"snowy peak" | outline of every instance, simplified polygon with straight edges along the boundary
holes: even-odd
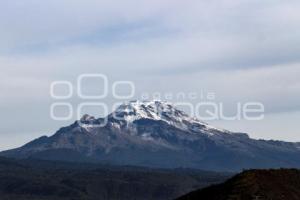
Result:
[[[159,101],[132,101],[122,104],[109,116],[115,119],[126,121],[127,123],[131,123],[137,120],[142,119],[160,120],[183,130],[188,130],[193,132],[197,132],[201,129],[202,133],[203,132],[211,133],[211,130],[215,131],[219,131],[226,132],[225,130],[221,130],[208,125],[208,124],[190,116],[181,110],[177,109],[175,105],[169,102]]]
[[[115,112],[111,113],[117,118],[119,118],[129,122],[132,122],[139,119],[151,119],[155,120],[172,121],[182,121],[182,119],[187,118],[189,116],[182,111],[176,109],[172,104],[168,102],[156,101],[131,101],[123,104],[118,107]]]
[[[136,121],[142,119],[147,119],[157,121],[161,121],[165,122],[170,125],[187,132],[192,133],[203,133],[209,135],[213,135],[217,133],[232,133],[226,130],[215,128],[200,120],[189,115],[183,111],[177,109],[175,105],[169,102],[154,100],[156,101],[132,101],[121,104],[117,109],[105,118],[101,118],[97,119],[95,117],[85,114],[80,120],[78,124],[85,129],[86,127],[93,128],[105,124],[105,122],[110,122],[113,124],[124,124],[130,127]]]

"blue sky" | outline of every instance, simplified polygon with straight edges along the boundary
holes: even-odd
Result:
[[[15,147],[43,134],[52,135],[55,130],[70,122],[55,122],[49,118],[49,107],[53,101],[49,95],[49,88],[52,81],[61,80],[75,81],[78,75],[85,73],[99,73],[106,74],[110,80],[130,80],[136,83],[138,92],[149,91],[171,92],[210,91],[216,92],[217,100],[231,105],[239,101],[255,100],[264,103],[266,110],[266,118],[260,122],[237,121],[232,122],[220,121],[212,122],[214,125],[236,131],[248,132],[254,138],[279,139],[290,141],[299,141],[298,123],[300,119],[300,12],[300,2],[295,0],[284,1],[274,0],[214,0],[162,1],[155,0],[151,1],[129,0],[123,1],[81,0],[51,0],[46,1],[34,0],[2,0],[0,4],[0,110],[0,140],[5,142],[0,144],[0,149]],[[107,98],[105,102],[110,103],[113,99]]]

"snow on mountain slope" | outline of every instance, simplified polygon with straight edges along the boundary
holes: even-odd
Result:
[[[212,134],[212,131],[220,131],[230,133],[230,132],[223,129],[219,129],[209,125],[207,123],[203,122],[196,118],[191,117],[184,112],[175,108],[173,104],[168,102],[156,101],[130,101],[119,106],[114,112],[110,114],[110,117],[126,121],[128,123],[133,123],[135,120],[144,119],[161,120],[180,129],[187,131],[197,132],[200,128],[203,133]]]

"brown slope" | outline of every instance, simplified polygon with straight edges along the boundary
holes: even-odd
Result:
[[[178,200],[257,200],[300,200],[300,170],[292,169],[279,169],[277,170],[252,170],[246,171],[240,174],[235,176],[222,184],[211,186],[210,187],[195,191],[177,199]]]

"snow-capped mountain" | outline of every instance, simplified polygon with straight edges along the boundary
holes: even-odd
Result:
[[[33,141],[19,148],[0,153],[0,155],[19,158],[34,158],[54,160],[61,160],[95,162],[102,162],[120,165],[138,165],[142,166],[174,168],[180,167],[206,169],[211,170],[239,170],[245,168],[295,167],[300,167],[300,144],[276,141],[255,140],[250,138],[244,133],[236,133],[221,129],[215,128],[200,120],[189,116],[182,111],[177,109],[170,103],[158,101],[149,101],[145,102],[133,101],[123,104],[105,118],[101,118],[97,119],[93,116],[85,115],[78,121],[69,126],[60,129],[53,136],[49,137],[44,136]]]
[[[131,101],[131,102],[123,104],[116,109],[116,111],[109,116],[114,118],[126,121],[127,123],[131,123],[137,120],[142,119],[147,119],[159,121],[163,121],[182,130],[195,132],[199,131],[201,126],[202,133],[206,132],[207,134],[211,134],[213,130],[221,130],[211,126],[206,123],[199,120],[195,118],[191,117],[182,111],[175,108],[171,103],[158,101]]]

